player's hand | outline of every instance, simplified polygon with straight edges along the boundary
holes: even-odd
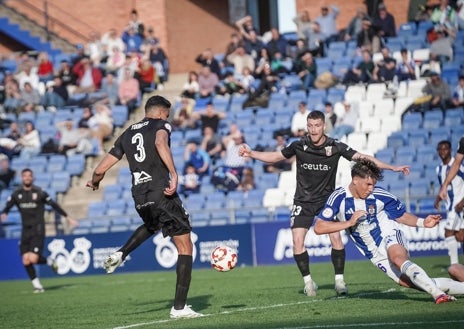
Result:
[[[247,144],[243,144],[239,146],[238,152],[239,156],[244,157],[250,157],[251,155],[251,149]]]
[[[172,177],[171,176],[170,183],[169,187],[166,187],[164,191],[164,194],[167,195],[173,195],[177,190],[178,181],[178,177],[176,176]]]
[[[396,172],[401,172],[405,175],[409,175],[410,171],[410,166],[408,165],[405,165],[401,166],[394,166],[392,170]]]
[[[2,222],[6,221],[7,217],[7,214],[3,213],[0,215],[0,219]]]
[[[66,218],[70,226],[74,228],[75,227],[79,226],[79,222],[73,218],[69,216],[67,217]]]
[[[442,218],[440,214],[432,214],[434,215],[429,215],[425,218],[424,223],[424,227],[429,228],[435,227],[440,221]]]
[[[367,213],[365,210],[358,210],[354,212],[350,220],[349,221],[352,225],[350,226],[354,226],[360,222],[366,219]]]
[[[442,201],[443,200],[447,200],[448,196],[447,191],[447,187],[442,186],[439,192],[439,194],[438,194]]]
[[[86,185],[86,187],[88,187],[92,189],[94,191],[99,189],[99,183],[94,184],[92,181],[93,180],[89,180]]]

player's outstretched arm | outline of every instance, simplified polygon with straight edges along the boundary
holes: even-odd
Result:
[[[349,221],[328,221],[318,218],[316,220],[314,227],[314,232],[319,235],[322,234],[327,234],[341,231],[347,229],[356,225],[360,219],[362,220],[366,215],[366,211],[359,210],[354,212]]]
[[[418,217],[410,213],[404,213],[401,217],[397,218],[397,222],[398,222],[405,225],[413,227],[420,227],[431,228],[437,225],[440,221],[442,217],[438,214],[434,214],[428,215],[425,219],[423,218]]]
[[[285,159],[286,159],[280,151],[268,152],[253,151],[247,144],[242,144],[239,148],[238,152],[239,156],[249,158],[255,159],[264,162],[269,163],[273,163],[281,161]]]
[[[86,186],[92,189],[92,190],[96,190],[99,188],[99,184],[104,177],[106,172],[114,165],[119,161],[119,159],[108,153],[107,153],[97,166],[94,171],[92,175],[92,179],[87,182]]]
[[[410,165],[403,165],[397,166],[388,164],[381,161],[372,156],[365,154],[357,152],[353,157],[353,160],[358,160],[362,158],[364,158],[369,160],[373,162],[381,169],[391,170],[395,172],[401,172],[407,176],[410,172]]]
[[[442,200],[446,200],[448,198],[447,191],[448,186],[457,174],[462,163],[464,159],[464,154],[458,152],[455,156],[455,160],[451,166],[445,179],[440,189],[439,195]]]

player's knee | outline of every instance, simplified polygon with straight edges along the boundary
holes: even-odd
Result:
[[[461,231],[456,232],[455,236],[457,241],[460,242],[464,242],[464,230],[459,230]]]

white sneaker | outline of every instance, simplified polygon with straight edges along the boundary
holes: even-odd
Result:
[[[43,293],[45,291],[44,288],[34,288],[34,291],[32,292],[37,293]]]
[[[122,253],[121,251],[117,251],[109,256],[105,261],[104,263],[104,267],[106,271],[107,274],[109,274],[113,273],[118,266],[122,264],[123,260],[122,259]]]
[[[316,296],[318,287],[316,283],[312,280],[306,283],[304,288],[304,292],[307,296],[312,297]]]
[[[339,296],[343,296],[347,295],[348,291],[348,290],[344,281],[342,280],[344,279],[339,279],[335,280],[335,290],[337,295]]]
[[[176,319],[179,318],[193,318],[205,316],[203,314],[199,313],[196,312],[192,310],[190,305],[185,305],[183,309],[179,310],[174,309],[174,305],[171,309],[170,314],[170,318]]]

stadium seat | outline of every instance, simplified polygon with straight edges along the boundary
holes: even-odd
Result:
[[[89,205],[87,213],[87,218],[89,218],[93,219],[97,217],[101,217],[105,215],[106,211],[107,203],[104,201],[94,201],[96,202],[91,202]]]
[[[104,201],[115,201],[120,199],[122,194],[123,186],[118,184],[111,184],[113,185],[108,185],[104,187],[103,191],[103,195],[102,197]]]
[[[407,141],[409,146],[416,148],[419,148],[424,145],[428,143],[429,135],[427,130],[425,129],[416,129],[418,130],[414,130],[408,131],[408,137]]]
[[[377,132],[381,130],[381,118],[376,116],[372,117],[366,117],[359,120],[361,128],[361,132],[364,133]],[[349,138],[350,134],[348,137]]]
[[[459,125],[463,123],[464,117],[464,112],[462,108],[457,108],[459,109],[448,109],[445,111],[445,115],[443,124],[448,127]]]
[[[400,130],[402,126],[400,117],[395,115],[391,115],[389,116],[385,116],[381,118],[381,127],[380,131],[385,134],[389,135],[392,133]]]
[[[374,153],[382,149],[387,146],[387,141],[388,135],[382,131],[373,131],[368,134],[367,142],[366,145],[366,149]]]
[[[70,187],[71,185],[71,178],[69,173],[64,171],[62,172],[54,172],[52,175],[52,180],[50,183],[50,188],[54,189],[57,193],[66,193]]]
[[[406,131],[397,131],[399,132],[395,132],[390,135],[387,140],[387,146],[393,148],[397,148],[402,146],[407,145],[407,139],[408,135]]]
[[[61,154],[53,154],[49,155],[47,167],[47,171],[52,173],[55,172],[60,172],[64,171],[66,166],[67,160],[66,156]]]
[[[426,179],[415,179],[417,180],[413,180],[410,182],[409,191],[411,197],[416,198],[422,197],[430,195],[430,187],[431,189],[430,182]]]
[[[126,203],[124,202],[116,202],[113,200],[106,200],[107,204],[106,212],[105,215],[110,216],[121,216],[125,214],[126,210]]]
[[[404,115],[402,124],[403,128],[403,130],[407,131],[410,130],[416,130],[420,128],[422,128],[422,123],[423,119],[422,118],[422,114],[417,112],[409,112]]]
[[[265,191],[265,193],[263,199],[263,206],[267,208],[272,210],[276,208],[277,207],[284,205],[284,201],[285,193],[284,191],[278,188],[270,188]]]

